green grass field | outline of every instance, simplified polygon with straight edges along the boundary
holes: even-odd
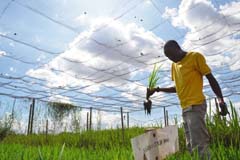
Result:
[[[122,133],[121,129],[84,132],[80,133],[64,133],[56,135],[32,135],[28,136],[24,135],[9,135],[0,142],[0,159],[3,160],[74,160],[82,159],[87,160],[132,160],[134,159],[130,142],[130,139],[145,132],[143,128],[136,128],[125,129],[125,142],[122,141]],[[212,159],[227,160],[236,160],[240,159],[240,133],[239,118],[233,106],[230,104],[231,108],[230,111],[231,113],[230,120],[215,115],[211,119],[207,115],[207,125],[212,138],[210,149]],[[185,147],[185,140],[183,128],[179,127],[179,135],[180,151],[177,153],[168,157],[167,160],[188,160],[190,159],[197,160],[198,158],[196,153],[193,157],[190,156]]]

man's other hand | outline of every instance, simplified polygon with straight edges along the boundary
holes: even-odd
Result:
[[[148,98],[155,93],[157,88],[152,88],[154,89],[147,88],[147,89],[146,99],[150,99]]]
[[[225,115],[229,114],[226,103],[224,102],[220,102],[219,105],[221,110],[219,114],[222,116],[227,116]]]

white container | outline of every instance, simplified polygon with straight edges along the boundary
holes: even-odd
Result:
[[[167,157],[167,155],[175,153],[179,150],[178,129],[179,128],[176,125],[172,126],[168,126],[164,128],[151,130],[146,133],[143,134],[138,136],[131,139],[132,148],[134,153],[135,160],[161,160]]]

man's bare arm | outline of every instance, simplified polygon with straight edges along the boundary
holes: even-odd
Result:
[[[218,99],[219,105],[221,109],[220,115],[225,116],[228,114],[229,114],[226,104],[224,101],[222,94],[221,88],[220,87],[217,81],[214,76],[210,73],[211,74],[207,74],[206,76],[213,91],[216,95]]]
[[[176,88],[175,87],[161,88],[157,87],[156,90],[157,92],[161,92],[172,93],[176,93]]]
[[[217,96],[219,103],[224,102],[221,89],[217,81],[214,76],[210,73],[211,74],[207,74],[206,77],[207,78],[212,89],[216,96]]]
[[[176,88],[174,87],[162,88],[158,87],[156,88],[155,88],[151,90],[148,88],[147,91],[147,96],[146,94],[147,99],[156,92],[161,92],[172,93],[176,93]]]

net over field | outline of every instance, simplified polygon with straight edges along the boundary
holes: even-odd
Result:
[[[238,99],[240,86],[239,82],[240,76],[240,13],[239,9],[240,3],[236,1],[205,0],[201,1],[184,1],[126,0],[80,1],[76,0],[68,1],[63,0],[57,1],[53,0],[49,1],[5,0],[0,2],[0,93],[3,107],[6,99],[12,99],[6,106],[12,106],[14,99],[18,101],[29,99],[34,99],[39,103],[59,102],[70,103],[82,109],[92,109],[104,112],[120,112],[120,107],[124,108],[122,113],[130,113],[143,112],[143,102],[146,96],[146,90],[149,75],[156,63],[161,65],[158,85],[164,87],[173,85],[171,78],[171,62],[164,56],[163,45],[168,40],[173,39],[179,42],[185,51],[201,51],[222,89],[224,97],[228,97],[234,101]],[[164,107],[179,108],[179,103],[176,94],[168,94],[160,93],[153,96],[153,111]],[[204,93],[208,99],[215,97],[208,82],[204,80]]]

